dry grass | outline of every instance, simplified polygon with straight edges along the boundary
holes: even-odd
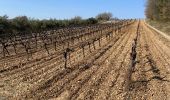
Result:
[[[147,20],[148,23],[159,30],[169,35],[170,37],[170,21],[166,22],[156,21]]]

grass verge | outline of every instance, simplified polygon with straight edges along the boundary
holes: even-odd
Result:
[[[147,20],[147,23],[159,30],[170,36],[170,21],[166,22],[158,21]]]

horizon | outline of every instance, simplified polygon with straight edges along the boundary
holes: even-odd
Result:
[[[49,1],[31,0],[27,0],[23,1],[19,0],[12,0],[14,1],[8,0],[2,0],[4,1],[0,1],[0,16],[6,15],[10,18],[13,18],[19,16],[26,16],[30,18],[39,19],[70,19],[76,17],[74,16],[79,16],[83,18],[84,19],[92,17],[95,17],[97,14],[105,12],[111,12],[113,15],[113,17],[116,17],[120,19],[144,19],[145,17],[144,10],[145,12],[145,6],[146,0],[125,0],[127,1],[118,0],[110,1],[112,0],[106,1],[98,1],[96,0],[92,1],[88,0],[84,1],[77,0],[71,1],[64,0],[60,1],[48,0]]]

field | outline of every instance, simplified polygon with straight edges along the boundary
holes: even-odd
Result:
[[[44,100],[48,99],[61,100],[170,100],[170,49],[169,40],[165,40],[165,38],[161,38],[160,34],[149,28],[143,20],[123,20],[118,22],[92,25],[87,26],[73,27],[56,30],[46,31],[47,32],[33,34],[29,36],[18,36],[8,37],[0,41],[0,99],[9,99],[13,100],[18,99],[37,99]]]

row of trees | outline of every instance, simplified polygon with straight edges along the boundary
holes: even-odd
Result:
[[[146,11],[146,17],[152,20],[159,20],[170,21],[170,0],[147,0]]]
[[[35,32],[42,32],[40,31],[55,29],[64,27],[73,26],[87,25],[91,24],[95,24],[102,20],[102,21],[106,21],[111,19],[112,15],[111,13],[102,13],[98,15],[94,18],[82,19],[81,17],[77,16],[71,19],[61,20],[53,19],[45,20],[41,20],[29,18],[26,16],[19,16],[12,19],[9,19],[8,16],[0,16],[0,35],[4,34],[13,33],[23,33],[25,34]]]

